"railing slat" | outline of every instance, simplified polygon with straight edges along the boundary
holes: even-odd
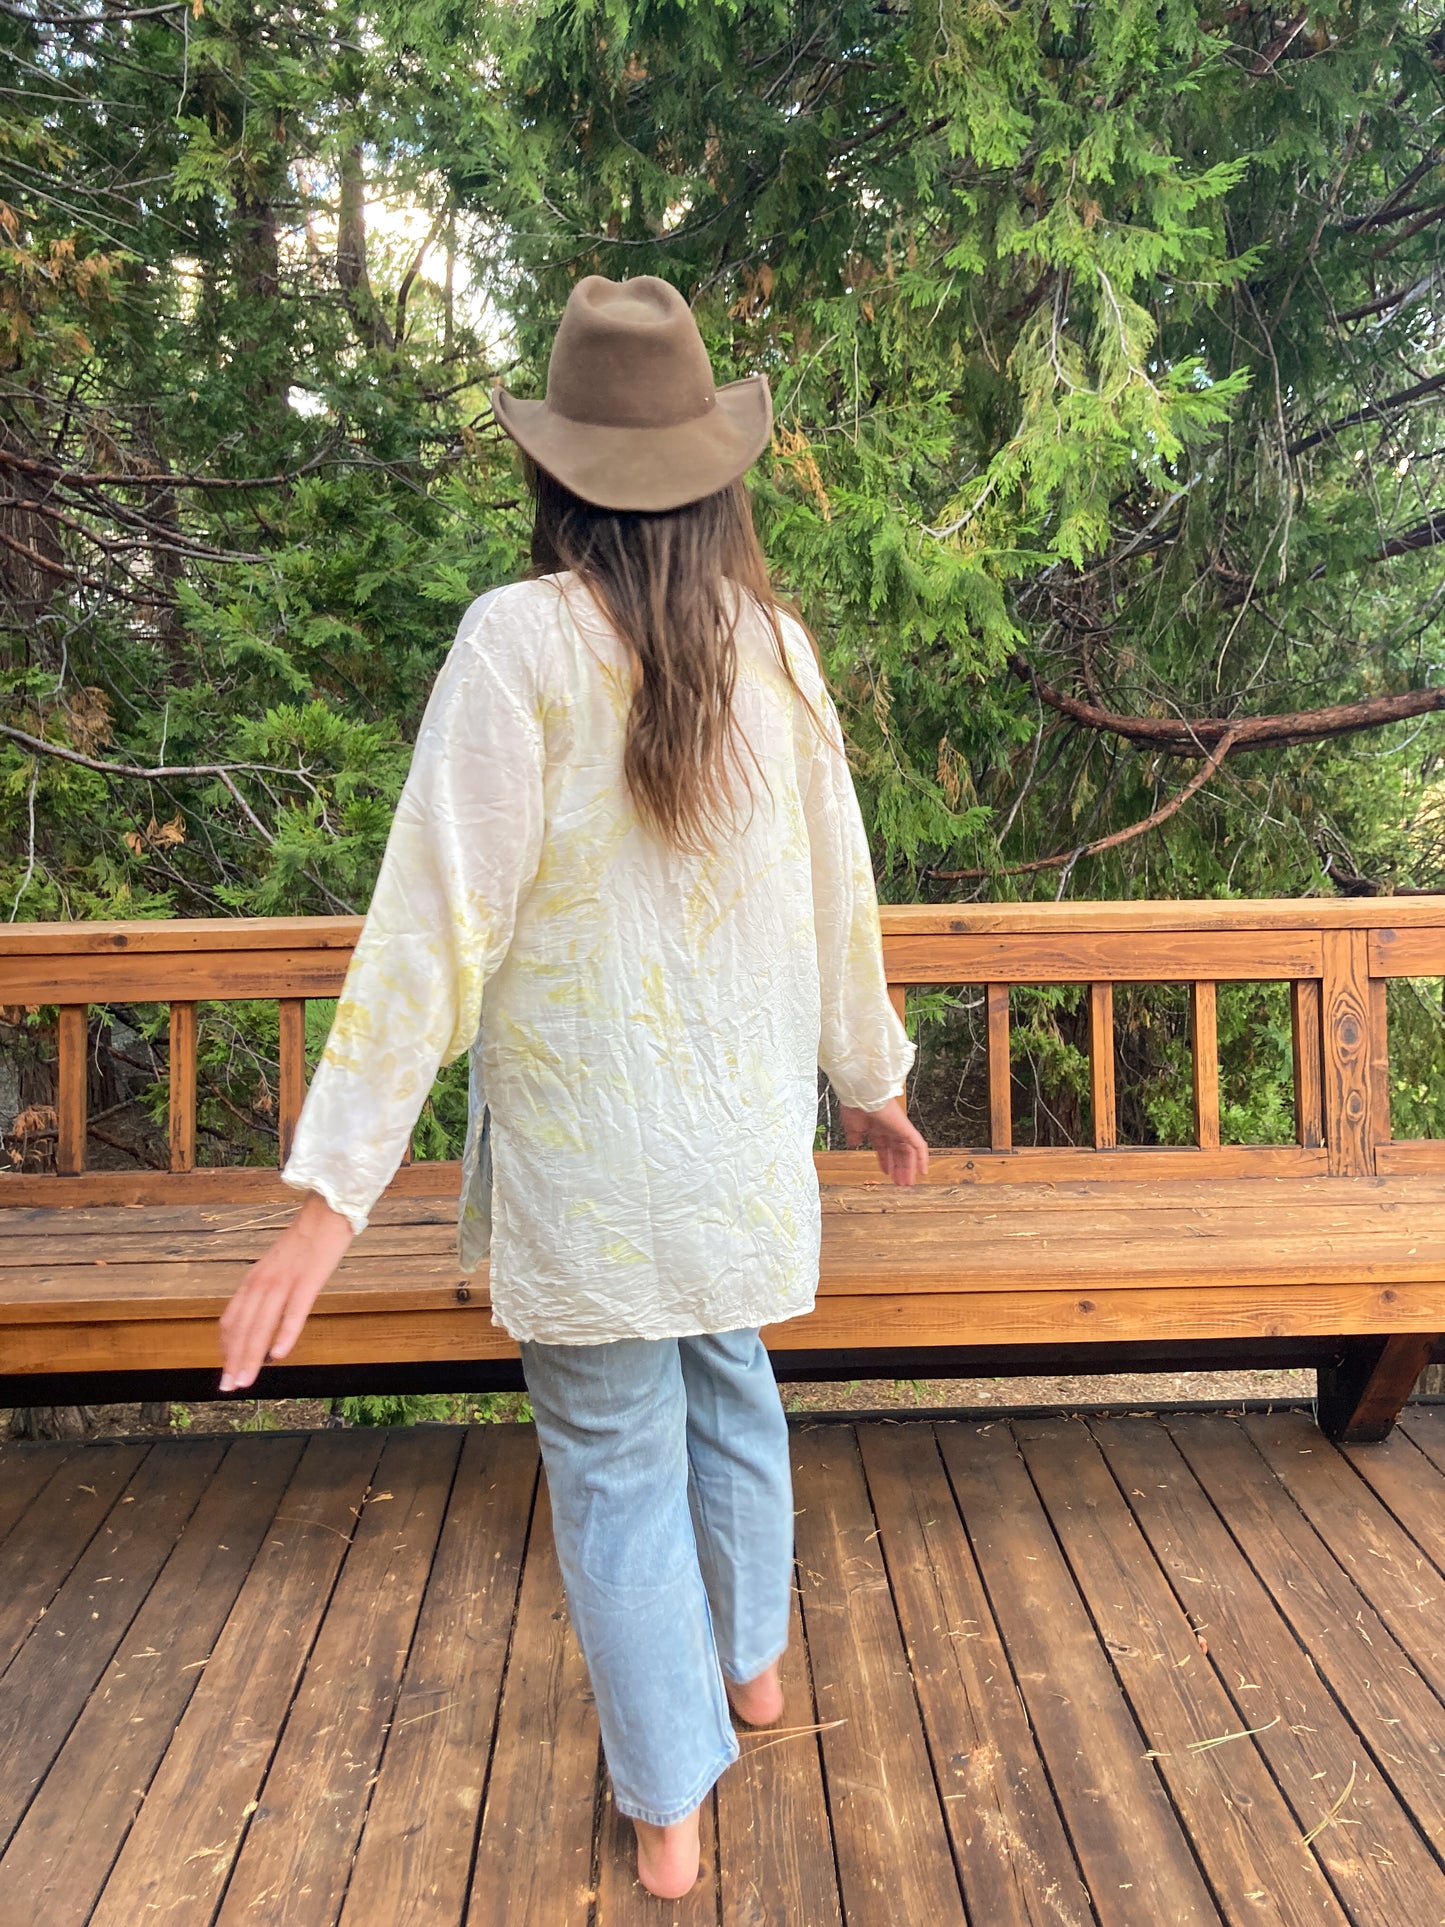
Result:
[[[1096,1149],[1113,1149],[1117,1147],[1117,1122],[1113,984],[1095,982],[1090,985],[1089,1018],[1089,1046],[1094,1145]]]
[[[194,1001],[176,1001],[170,1005],[168,1078],[169,1168],[174,1172],[191,1172],[195,1167],[197,1092],[197,1011]]]
[[[306,1089],[305,1040],[305,999],[284,997],[279,1003],[279,1161],[283,1166],[289,1156]]]
[[[1296,1128],[1297,1142],[1306,1149],[1320,1149],[1324,1144],[1322,1066],[1321,988],[1318,980],[1306,979],[1291,983],[1291,998]]]
[[[1220,1144],[1219,1071],[1217,1029],[1217,988],[1213,982],[1197,981],[1191,985],[1191,1042],[1193,1101],[1196,1142],[1201,1149],[1218,1149]]]
[[[987,1055],[990,1143],[993,1150],[1012,1150],[1011,1060],[1010,1031],[1010,987],[1006,984],[988,984],[986,988],[987,1032]]]
[[[57,1145],[57,1170],[61,1175],[74,1176],[84,1172],[87,1126],[88,1005],[72,1004],[60,1006],[58,1021]]]
[[[1391,1140],[1391,1114],[1388,1021],[1388,985],[1385,979],[1372,976],[1369,981],[1371,1110],[1371,1130],[1375,1145]]]

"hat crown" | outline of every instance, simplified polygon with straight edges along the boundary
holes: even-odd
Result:
[[[717,394],[706,349],[689,305],[675,288],[658,277],[640,276],[618,284],[595,274],[575,284],[557,329],[548,366],[547,408],[573,422],[616,428],[666,428],[698,419],[714,408]]]

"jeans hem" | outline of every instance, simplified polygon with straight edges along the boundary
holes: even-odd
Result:
[[[732,1672],[726,1666],[722,1668],[725,1678],[730,1684],[745,1685],[757,1678],[772,1665],[778,1662],[787,1651],[790,1641],[786,1639],[767,1657],[747,1671]]]
[[[695,1791],[685,1802],[674,1809],[660,1810],[634,1804],[618,1791],[614,1782],[614,1801],[619,1814],[632,1819],[659,1826],[672,1825],[686,1818],[698,1807],[724,1771],[740,1757],[740,1749],[735,1738],[732,1743],[700,1779]]]

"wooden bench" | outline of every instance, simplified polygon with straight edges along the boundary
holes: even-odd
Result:
[[[781,1378],[1315,1365],[1321,1421],[1334,1437],[1382,1438],[1445,1333],[1445,1142],[1391,1138],[1386,990],[1391,977],[1445,977],[1445,899],[893,907],[884,910],[886,970],[900,1009],[911,986],[977,986],[986,1018],[989,1146],[935,1151],[928,1184],[906,1193],[880,1183],[871,1153],[820,1152],[825,1254],[817,1310],[766,1334]],[[305,1092],[305,1001],[337,995],[359,922],[321,918],[25,925],[0,927],[0,1004],[60,1007],[55,1174],[0,1176],[0,1403],[38,1404],[213,1395],[218,1358],[215,1320],[244,1269],[296,1205],[272,1169],[197,1166],[197,1006],[251,998],[279,1000],[278,1136],[283,1155]],[[485,1272],[461,1279],[453,1252],[457,1165],[406,1164],[318,1305],[291,1359],[258,1379],[259,1396],[309,1395],[370,1390],[489,1390],[519,1384],[514,1345],[490,1320]],[[93,1007],[169,1004],[169,1171],[87,1171],[87,1084]],[[1015,1148],[1009,987],[1079,985],[1086,1000],[1092,1145]],[[1118,985],[1188,986],[1194,1144],[1129,1148],[1118,1144],[1114,999]],[[1261,981],[1288,984],[1293,1039],[1294,1141],[1260,1146],[1221,1143],[1216,987]]]

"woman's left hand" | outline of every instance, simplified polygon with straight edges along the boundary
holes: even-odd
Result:
[[[871,1112],[839,1104],[846,1145],[852,1150],[866,1142],[872,1145],[884,1174],[897,1185],[910,1186],[927,1175],[928,1147],[922,1136],[909,1121],[902,1102],[895,1097],[878,1110]]]
[[[347,1218],[332,1210],[319,1194],[311,1193],[289,1226],[249,1270],[219,1320],[223,1366],[219,1389],[224,1392],[250,1386],[265,1361],[284,1358],[294,1344],[319,1293],[346,1252],[355,1235]]]

